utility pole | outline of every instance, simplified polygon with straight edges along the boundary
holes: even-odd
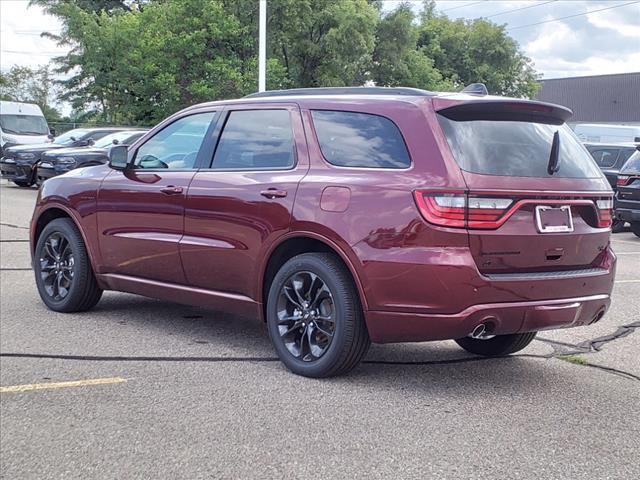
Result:
[[[266,28],[267,6],[267,0],[259,0],[259,57],[258,61],[259,63],[258,67],[259,67],[258,91],[262,92],[266,90]]]

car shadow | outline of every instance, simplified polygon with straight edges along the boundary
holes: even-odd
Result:
[[[141,358],[145,361],[206,362],[232,361],[237,362],[266,362],[265,368],[286,373],[285,367],[277,360],[270,342],[265,324],[255,319],[235,316],[220,312],[127,294],[109,293],[98,305],[96,309],[82,315],[92,315],[101,322],[111,322],[132,327],[136,334],[166,336],[161,343],[176,345],[166,352],[178,352],[173,356],[169,353],[159,356],[145,355],[135,352],[125,359],[133,361]],[[510,391],[520,388],[538,388],[545,383],[549,369],[546,364],[549,348],[538,342],[521,353],[505,358],[485,358],[466,353],[452,341],[373,345],[362,363],[347,376],[323,381],[335,383],[348,382],[386,387],[394,385],[430,389],[435,388],[452,389],[466,395],[469,388]],[[563,380],[572,383],[571,377]]]

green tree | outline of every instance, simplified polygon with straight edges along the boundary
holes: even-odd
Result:
[[[432,60],[417,47],[419,32],[414,22],[415,16],[410,3],[402,3],[393,11],[384,16],[378,25],[376,35],[376,45],[373,55],[372,78],[377,85],[384,86],[405,86],[421,88],[429,90],[444,90],[451,89],[452,85],[448,82],[443,80],[441,73],[434,67]]]
[[[286,69],[290,86],[295,87],[340,86],[349,86],[362,85],[367,79],[375,43],[375,30],[379,14],[377,8],[365,0],[273,0],[269,2],[269,31],[268,46],[270,55],[278,60]]]
[[[531,60],[521,52],[516,41],[508,36],[504,25],[498,25],[484,19],[468,20],[452,20],[441,14],[436,14],[431,0],[426,2],[421,17],[418,45],[424,55],[433,60],[435,68],[458,87],[477,82],[483,82],[492,94],[520,97],[532,97],[538,89],[537,76],[532,66]]]

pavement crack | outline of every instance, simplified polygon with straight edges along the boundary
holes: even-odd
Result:
[[[20,229],[29,230],[29,227],[26,227],[8,223],[0,222],[0,226],[5,226],[11,228]]]
[[[600,351],[602,347],[608,343],[627,336],[633,333],[636,329],[640,328],[640,320],[626,325],[620,326],[614,333],[583,342],[577,345],[578,348],[585,349],[591,352],[596,352]]]

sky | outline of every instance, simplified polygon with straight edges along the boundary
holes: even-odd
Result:
[[[612,8],[629,3],[634,0],[490,0],[482,1],[460,0],[437,0],[437,10],[453,18],[471,19],[481,17],[506,25],[508,32],[520,45],[525,54],[533,60],[535,69],[545,78],[553,78],[640,71],[640,1],[617,8]],[[0,0],[0,67],[3,71],[15,64],[33,67],[47,63],[52,57],[66,53],[65,49],[57,46],[53,41],[39,37],[42,31],[60,31],[60,25],[56,18],[45,14],[40,7],[28,7],[28,0]],[[385,0],[385,11],[394,8],[401,0]],[[419,11],[422,1],[414,1],[414,9]],[[578,15],[571,18],[555,21],[557,18]]]

